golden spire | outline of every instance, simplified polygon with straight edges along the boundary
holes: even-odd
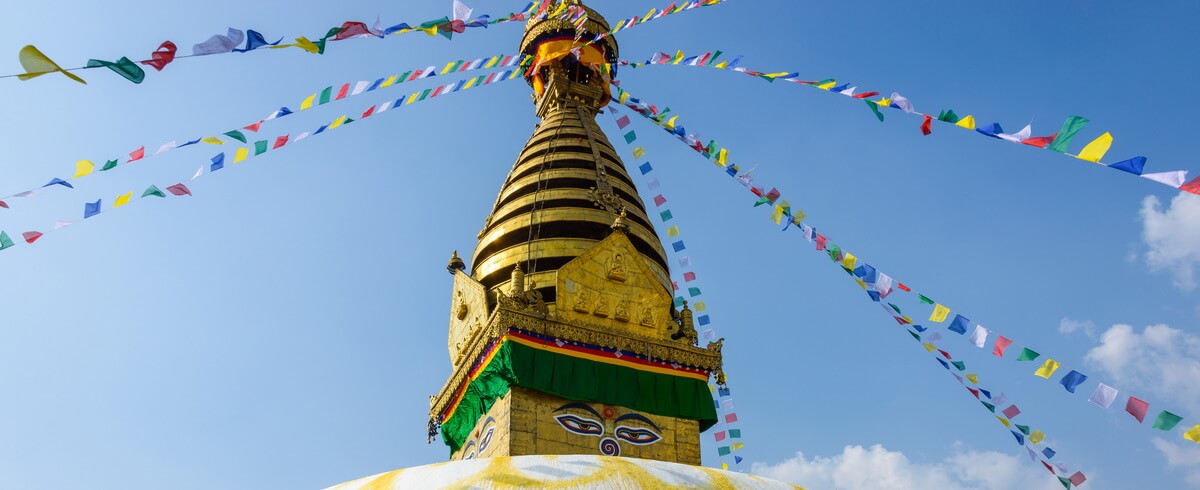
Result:
[[[472,257],[472,276],[492,292],[508,292],[514,267],[521,266],[529,280],[536,282],[546,303],[554,304],[554,273],[559,267],[593,247],[611,233],[615,215],[625,211],[621,221],[625,232],[664,289],[670,292],[667,259],[637,190],[617,153],[594,119],[609,99],[609,79],[594,67],[597,63],[614,63],[618,56],[618,44],[610,35],[581,49],[577,47],[610,30],[607,21],[599,14],[577,1],[568,0],[572,8],[585,8],[586,18],[579,33],[565,17],[530,20],[521,43],[521,53],[535,56],[535,69],[525,77],[534,90],[534,101],[541,120],[504,183]]]

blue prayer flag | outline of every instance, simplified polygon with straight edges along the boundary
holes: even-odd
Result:
[[[1048,447],[1043,449],[1043,453],[1047,459],[1052,459],[1056,453],[1053,449],[1052,449]]]
[[[740,464],[743,460],[743,458],[735,455],[734,460],[735,458],[735,464]]]
[[[704,326],[705,326],[711,323],[710,318],[708,315],[703,315],[699,317],[698,316],[699,325]]]
[[[651,164],[650,166],[650,162],[647,162],[640,165],[639,169],[644,176],[646,174],[653,170]]]
[[[1009,431],[1012,433],[1016,440],[1018,444],[1024,446],[1024,436],[1020,433],[1016,431]]]
[[[224,167],[224,153],[219,153],[211,158],[210,172],[214,172]]]
[[[259,48],[263,46],[272,46],[277,45],[282,41],[282,37],[273,43],[268,43],[260,32],[252,30],[247,30],[246,35],[246,47],[239,49],[233,49],[232,52],[245,52]]]
[[[987,136],[999,139],[997,135],[1003,133],[1003,129],[1001,127],[998,123],[992,123],[982,126],[977,127],[976,131]]]
[[[84,219],[89,218],[101,212],[101,200],[99,199],[92,203],[85,203],[84,215]]]
[[[969,326],[970,320],[966,318],[961,315],[956,315],[956,316],[952,323],[948,329],[951,331],[961,334],[965,334],[967,326]]]
[[[719,396],[724,397],[726,397],[730,395],[730,390],[726,387],[719,387],[718,390]]]
[[[682,240],[671,243],[675,252],[679,252],[684,250],[686,248]]]
[[[1142,175],[1147,158],[1142,156],[1137,156],[1130,159],[1108,165],[1112,168],[1124,171],[1138,175]]]
[[[919,332],[923,332],[927,330],[927,328],[920,325],[913,325],[914,328]]]
[[[68,182],[58,178],[54,178],[49,182],[42,187],[48,187],[54,185],[61,185],[73,189],[73,186]]]
[[[1087,376],[1080,373],[1074,370],[1072,370],[1059,381],[1065,388],[1068,392],[1074,393],[1077,387],[1087,380]]]
[[[938,358],[935,358],[945,369],[949,370],[950,368],[948,363],[942,359]]]
[[[195,139],[178,146],[177,148],[180,148],[188,146],[199,143],[202,139]]]
[[[847,89],[848,88],[850,84],[848,83],[844,83],[844,84],[833,87],[829,89],[829,91],[834,92],[840,92]]]

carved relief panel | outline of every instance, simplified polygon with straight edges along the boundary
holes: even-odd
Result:
[[[448,348],[452,365],[459,364],[464,351],[477,333],[481,331],[487,318],[486,288],[482,285],[459,270],[455,275],[450,308],[450,319],[448,341]]]
[[[624,234],[618,232],[611,235],[591,249],[563,266],[557,273],[557,293],[560,321],[576,320],[584,323],[611,326],[616,330],[658,338],[666,338],[672,297],[654,278],[645,263],[645,259],[633,246]]]

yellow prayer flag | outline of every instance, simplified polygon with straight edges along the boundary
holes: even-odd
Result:
[[[449,73],[456,65],[456,63],[460,63],[458,62],[448,62],[444,67],[441,72],[442,75]]]
[[[1035,372],[1035,376],[1037,376],[1048,379],[1060,366],[1060,364],[1052,359],[1047,359],[1045,363]]]
[[[828,90],[833,87],[837,85],[837,82],[835,80],[831,80],[823,84],[817,85],[816,87],[821,89],[824,90]]]
[[[667,233],[669,237],[674,237],[679,235],[679,231],[678,226],[672,226],[667,229]]]
[[[128,192],[119,196],[114,200],[113,209],[124,205],[128,203],[132,195],[132,192]]]
[[[867,286],[865,282],[861,279],[855,278],[855,282],[863,289],[866,290]]]
[[[431,26],[427,28],[424,28],[418,29],[424,32],[428,35],[431,36],[436,36],[437,34],[437,26]]]
[[[784,208],[777,205],[774,209],[773,213],[770,219],[777,225],[782,223],[782,219],[784,215]]]
[[[94,163],[88,160],[80,160],[76,162],[76,171],[73,178],[77,178],[88,175],[92,173],[94,169]]]
[[[976,374],[968,374],[964,377],[974,384],[978,384],[978,375]]]
[[[929,343],[923,343],[922,346],[929,352],[936,350],[935,346]]]
[[[642,19],[638,24],[643,23],[651,19],[654,14],[655,14],[657,9],[653,8],[648,11],[646,15],[644,15]]]
[[[721,462],[721,467],[723,471],[728,471],[728,464],[723,462],[722,464]]]
[[[682,50],[678,50],[671,62],[672,65],[676,65],[680,63],[684,57],[684,53]]]
[[[892,102],[892,99],[886,98],[881,98],[877,103],[878,105],[883,107],[887,107],[891,106]]]
[[[639,146],[640,147],[635,147],[632,151],[632,155],[633,155],[636,160],[645,156],[645,151],[643,147]]]
[[[300,106],[300,110],[305,110],[311,108],[315,99],[318,94],[314,93],[302,101]]]
[[[496,66],[501,59],[499,56],[498,56],[490,58],[484,65],[483,68],[486,69]]]
[[[906,321],[906,324],[912,324],[914,323],[910,316],[902,315],[901,318]]]
[[[478,77],[470,79],[463,85],[463,90],[473,87],[478,79]],[[416,94],[414,94],[415,98]]]
[[[733,443],[732,446],[732,451],[736,451],[744,447],[744,443]]]
[[[727,165],[728,153],[727,149],[722,148],[718,151],[716,161],[717,165],[724,167]]]
[[[27,73],[17,75],[18,79],[24,81],[47,73],[60,72],[71,79],[82,84],[87,84],[87,82],[78,76],[63,69],[35,47],[31,45],[27,45],[19,51],[19,61]]]
[[[233,162],[236,163],[243,161],[248,157],[249,153],[249,148],[238,148],[235,153]]]
[[[1030,434],[1028,438],[1032,443],[1036,445],[1040,443],[1046,436],[1043,432],[1039,430],[1035,430],[1032,434]]]
[[[842,263],[843,268],[848,270],[852,270],[856,267],[857,258],[849,252],[845,252]]]
[[[694,307],[694,311],[698,312],[702,312],[706,310],[706,306],[705,302],[702,301],[700,302],[695,303]]]
[[[971,115],[967,115],[958,121],[955,125],[961,127],[971,130],[975,130],[976,126],[974,117]]]
[[[719,69],[723,69],[727,68],[728,64],[725,60],[713,66],[715,67],[713,68]]]
[[[222,140],[215,136],[210,136],[208,137],[202,138],[202,142],[209,144],[219,145],[223,145],[224,143]]]
[[[1080,152],[1077,158],[1084,160],[1098,163],[1111,146],[1113,139],[1110,133],[1106,132],[1086,145]]]
[[[1200,424],[1197,424],[1189,430],[1184,433],[1184,438],[1197,443],[1200,444]]]
[[[799,225],[806,217],[806,213],[801,210],[792,210],[792,220],[793,224]]]
[[[935,304],[934,310],[933,311],[929,318],[930,321],[939,322],[944,322],[948,314],[952,310],[939,304]]]
[[[381,83],[380,87],[388,87],[396,83],[397,79],[398,79],[399,75],[393,75],[389,77],[385,80],[385,81]]]
[[[1006,428],[1010,428],[1010,424],[1009,420],[999,416],[996,416],[997,420],[999,420]]]
[[[664,125],[664,127],[668,129],[673,130],[675,129],[675,122],[678,118],[680,116],[674,116],[668,120]]]
[[[630,94],[627,92],[625,92],[620,95],[619,103],[624,104],[628,101],[629,97],[630,99]]]
[[[415,100],[419,95],[418,93],[412,93],[405,102],[405,105],[408,105],[414,102]],[[476,79],[472,79],[468,82],[468,85],[463,87],[465,88],[469,88],[469,85]]]
[[[329,126],[328,129],[335,129],[341,126],[347,120],[347,116],[343,115],[334,120]]]
[[[295,44],[289,44],[273,46],[267,46],[273,49],[280,49],[290,47],[297,47],[312,54],[320,54],[321,48],[313,42],[302,35],[301,37],[295,38]]]

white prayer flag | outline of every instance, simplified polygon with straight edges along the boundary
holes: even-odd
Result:
[[[65,220],[57,220],[54,226],[54,229],[57,230],[73,224],[73,221]]]
[[[1141,177],[1162,183],[1178,189],[1186,180],[1187,172],[1185,169],[1180,171],[1164,172],[1160,173],[1146,174],[1141,175]]]
[[[453,5],[453,16],[451,20],[468,21],[473,11],[473,10],[458,0],[454,0]]]
[[[996,136],[1007,141],[1018,143],[1031,137],[1032,133],[1031,125],[1026,125],[1021,131],[1011,134],[997,134]]]
[[[977,325],[970,337],[970,342],[977,347],[982,348],[985,346],[987,337],[989,332],[986,328],[981,325]]]
[[[204,167],[202,166],[198,168],[194,175],[191,177],[190,181],[194,181],[195,180],[202,175]]]
[[[366,81],[360,81],[356,83],[355,87],[351,93],[351,96],[358,95],[362,93],[370,86],[370,82]]]
[[[1104,409],[1108,409],[1115,400],[1117,396],[1118,390],[1102,383],[1099,383],[1093,394],[1087,400]]]
[[[909,100],[898,93],[897,92],[893,92],[890,97],[892,101],[892,105],[901,109],[907,113],[914,113],[914,108],[912,104]]]
[[[159,148],[155,153],[155,155],[168,151],[172,150],[172,149],[176,148],[177,144],[175,141],[171,141],[163,144]],[[1182,180],[1181,183],[1182,185]]]

